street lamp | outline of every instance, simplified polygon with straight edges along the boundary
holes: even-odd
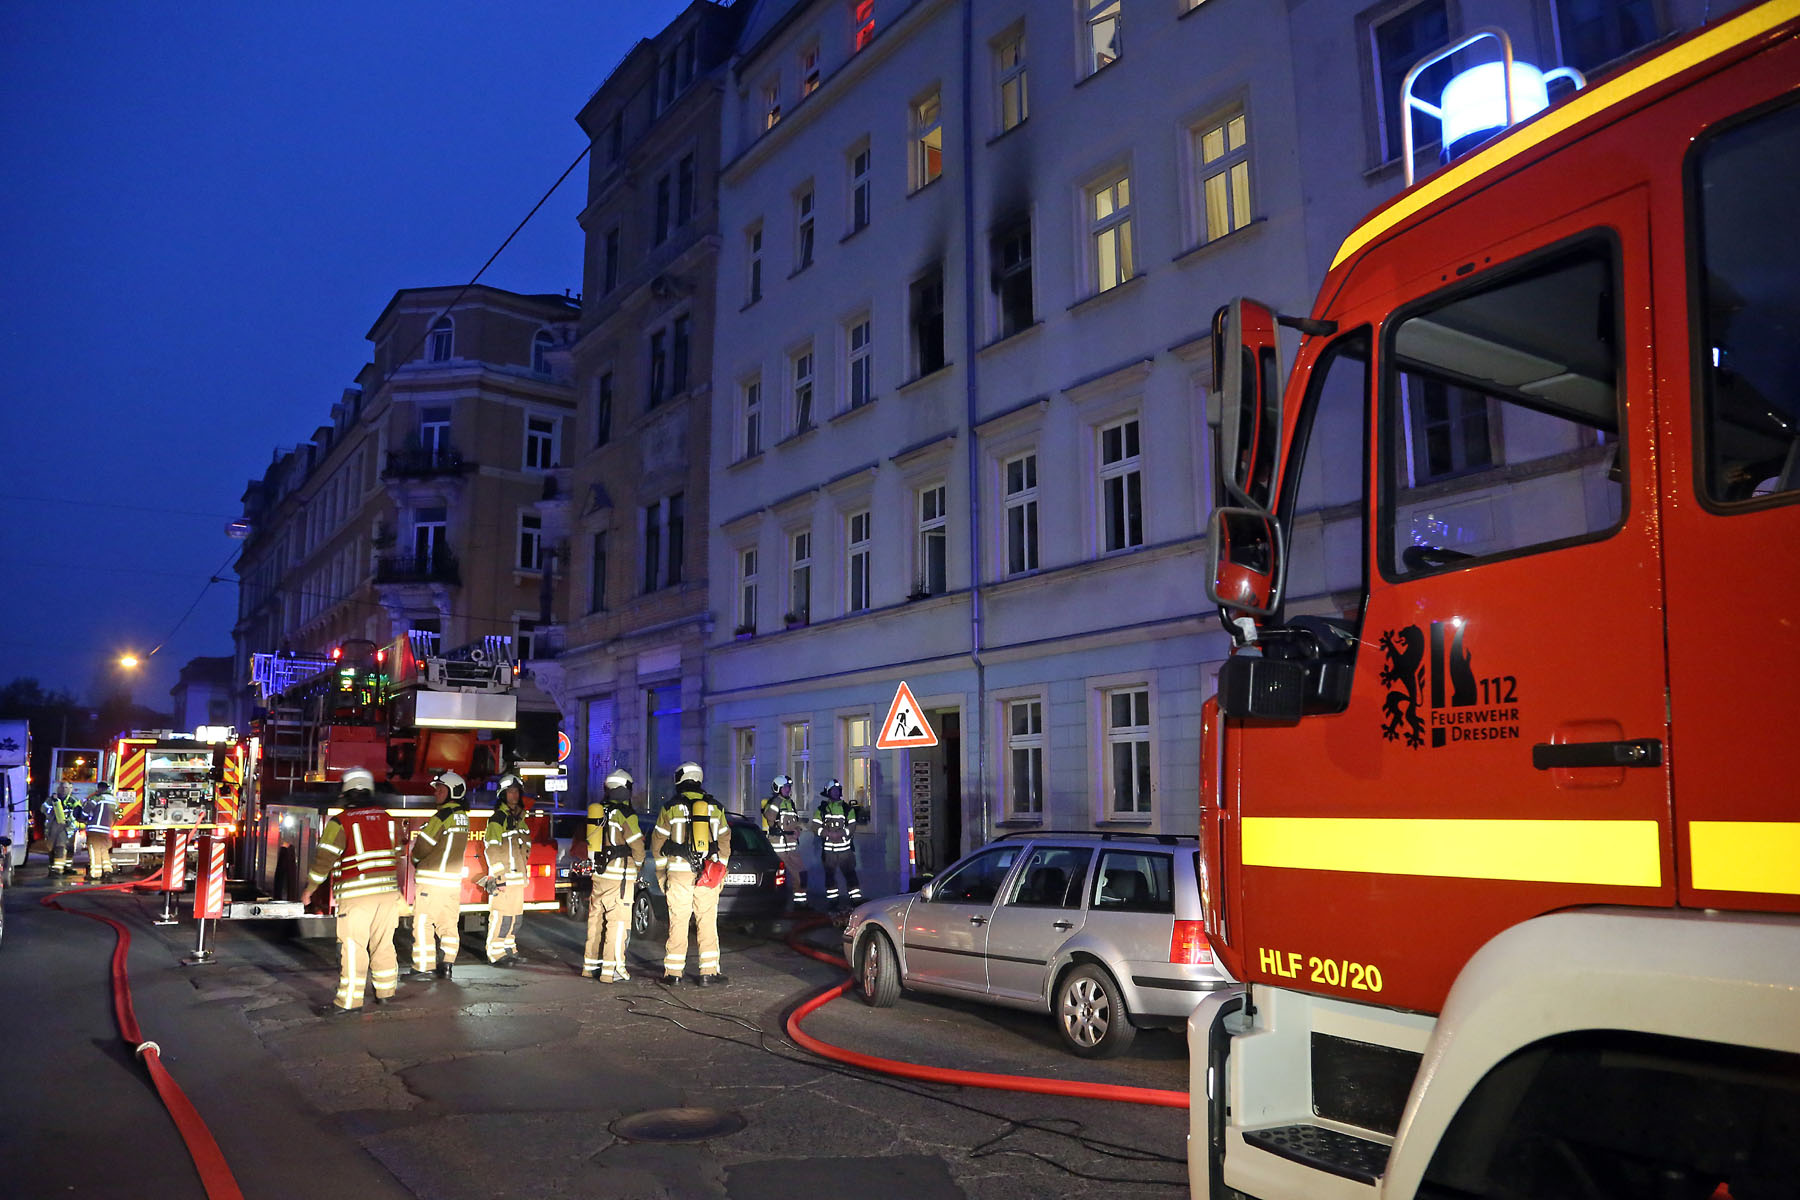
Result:
[[[140,661],[134,654],[127,653],[118,658],[118,665],[123,668],[128,669],[134,669],[139,665]]]

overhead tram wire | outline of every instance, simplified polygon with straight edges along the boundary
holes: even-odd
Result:
[[[164,636],[144,657],[145,662],[163,648],[196,609],[214,584],[226,581],[221,573],[231,566],[238,553],[236,546],[209,578],[188,608]]]

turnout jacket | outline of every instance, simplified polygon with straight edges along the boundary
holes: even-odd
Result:
[[[321,834],[309,872],[309,884],[315,887],[331,875],[334,899],[340,906],[350,898],[399,892],[397,830],[394,820],[376,801],[347,808],[329,820]]]
[[[617,882],[634,879],[646,856],[639,819],[635,811],[627,807],[602,802],[589,805],[586,838],[589,856],[595,860],[596,873],[600,878]]]
[[[460,887],[464,871],[466,850],[470,831],[469,808],[464,802],[451,801],[436,811],[416,835],[410,853],[417,881],[422,885]]]
[[[693,858],[715,853],[721,862],[729,862],[730,834],[725,811],[710,794],[691,784],[682,784],[664,806],[653,832],[650,852],[655,857],[657,871],[694,872]]]
[[[813,818],[813,825],[821,839],[821,849],[829,851],[844,851],[852,848],[851,828],[860,820],[859,807],[847,801],[824,799],[819,805]]]
[[[763,799],[761,821],[763,830],[767,833],[774,848],[779,852],[798,849],[798,835],[805,821],[794,799],[776,792]]]
[[[489,875],[499,875],[509,887],[524,887],[527,878],[531,843],[531,835],[523,808],[515,816],[505,804],[499,804],[487,822],[483,833],[482,848]]]

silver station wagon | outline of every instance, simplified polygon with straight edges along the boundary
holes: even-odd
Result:
[[[915,893],[871,901],[854,910],[844,930],[845,950],[862,998],[878,1008],[893,1004],[903,988],[975,999],[1015,1008],[1049,1012],[1068,1049],[1084,1057],[1105,1057],[1123,1051],[1140,1027],[1181,1025],[1205,993],[1233,983],[1215,962],[1202,922],[1197,840],[1192,836],[1041,832],[1006,836],[969,854]]]

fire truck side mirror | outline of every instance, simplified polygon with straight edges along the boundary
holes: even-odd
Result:
[[[1264,512],[1240,508],[1220,508],[1213,512],[1208,533],[1207,597],[1230,614],[1263,617],[1272,615],[1280,605],[1285,563],[1281,527],[1276,519]]]
[[[1273,310],[1253,300],[1240,298],[1216,311],[1212,323],[1214,390],[1209,399],[1208,422],[1213,425],[1215,507],[1237,505],[1266,513],[1273,510],[1279,472],[1283,429],[1277,317]]]

